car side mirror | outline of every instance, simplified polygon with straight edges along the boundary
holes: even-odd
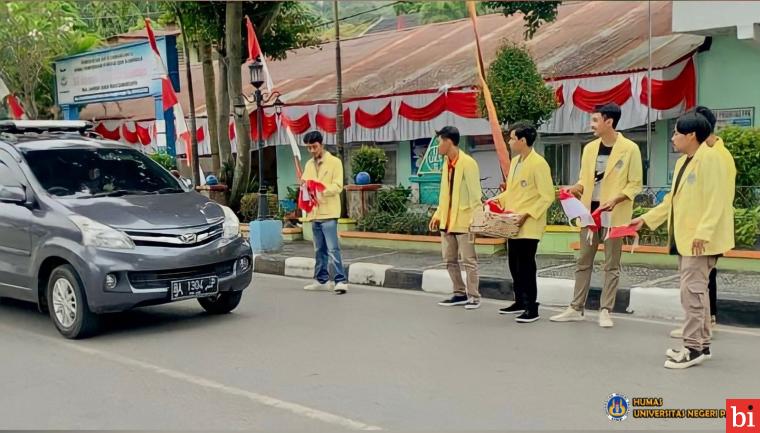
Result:
[[[27,197],[26,190],[21,186],[12,186],[0,185],[0,202],[18,204],[27,204]]]
[[[183,177],[180,177],[179,179],[180,181],[184,186],[186,190],[191,191],[193,190],[193,182],[191,179]]]

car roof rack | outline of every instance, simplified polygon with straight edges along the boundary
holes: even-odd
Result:
[[[2,120],[0,123],[0,132],[8,134],[40,133],[53,132],[75,132],[83,134],[92,128],[92,122],[78,120],[74,121],[66,120]]]

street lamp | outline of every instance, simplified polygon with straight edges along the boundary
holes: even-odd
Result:
[[[284,103],[280,100],[278,92],[273,92],[267,100],[271,100],[271,97],[277,95],[276,99],[272,105],[265,105],[264,97],[261,91],[261,88],[264,82],[264,68],[259,56],[254,61],[249,64],[250,83],[255,89],[253,97],[256,107],[257,132],[258,168],[259,189],[258,206],[258,215],[257,220],[263,220],[267,219],[269,215],[268,202],[266,198],[266,189],[264,185],[264,178],[263,173],[264,163],[263,158],[264,140],[263,136],[264,108],[272,106],[275,108],[276,115],[280,116]],[[236,115],[238,112],[238,108],[235,104]],[[243,104],[243,111],[240,115],[244,114],[245,107]]]

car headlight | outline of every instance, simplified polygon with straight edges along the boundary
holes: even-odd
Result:
[[[80,215],[72,215],[68,217],[79,229],[82,233],[84,245],[101,248],[116,249],[134,249],[135,246],[132,240],[124,233],[106,225],[102,224]]]
[[[223,225],[223,237],[226,239],[232,239],[238,237],[240,234],[240,223],[238,218],[233,211],[229,207],[225,206],[221,206],[223,210],[225,218]]]

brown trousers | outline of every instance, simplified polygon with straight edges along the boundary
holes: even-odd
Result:
[[[607,232],[604,228],[599,232],[593,234],[592,241],[590,245],[587,239],[588,228],[583,228],[580,233],[580,255],[577,262],[574,295],[571,305],[576,311],[584,311],[590,287],[595,257],[602,237]],[[604,241],[604,248],[605,260],[604,264],[605,278],[600,304],[600,309],[606,309],[611,312],[614,307],[619,281],[620,271],[620,262],[623,243],[623,238],[609,239]]]
[[[478,266],[474,240],[474,235],[466,234],[454,234],[442,233],[442,251],[443,259],[446,264],[448,272],[453,283],[455,295],[466,295],[471,298],[480,299]],[[466,274],[466,285],[462,278],[459,260],[461,254],[461,265],[464,269]]]
[[[717,262],[717,257],[713,256],[683,257],[679,256],[680,289],[681,301],[686,317],[683,333],[684,346],[691,349],[702,350],[710,346],[710,331],[711,319],[708,287],[709,275]]]

